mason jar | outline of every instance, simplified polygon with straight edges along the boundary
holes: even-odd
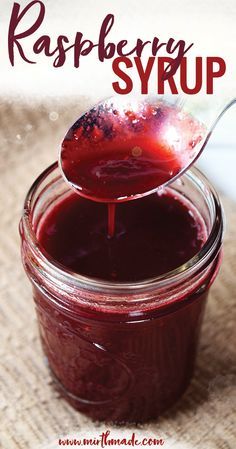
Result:
[[[94,419],[117,422],[143,422],[156,417],[177,401],[187,388],[193,373],[201,326],[207,297],[220,265],[223,227],[223,216],[221,204],[214,189],[206,178],[195,168],[187,172],[169,187],[173,193],[181,196],[199,212],[207,230],[207,240],[198,253],[185,264],[168,273],[141,282],[129,283],[108,282],[90,278],[74,273],[58,264],[43,250],[37,237],[42,217],[59,201],[70,194],[70,189],[63,179],[56,163],[43,172],[34,183],[27,195],[20,227],[22,242],[22,259],[24,267],[33,288],[33,293],[42,345],[55,385],[71,405]]]

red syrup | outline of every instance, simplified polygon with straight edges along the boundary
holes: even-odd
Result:
[[[119,104],[111,99],[96,106],[80,118],[72,127],[67,134],[63,142],[61,152],[61,168],[67,181],[81,196],[100,202],[108,202],[108,236],[113,238],[115,230],[115,202],[122,202],[149,194],[173,179],[191,163],[199,152],[200,144],[206,134],[206,128],[189,114],[179,108],[164,101],[160,101],[153,105],[144,101],[136,104],[136,108],[119,108]]]
[[[45,187],[42,192],[39,181],[39,190],[47,203],[46,212],[42,206],[45,202],[38,201],[31,214],[39,216],[32,223],[43,258],[35,262],[34,247],[30,247],[26,234],[22,231],[22,254],[25,268],[32,282],[42,344],[51,372],[62,395],[77,409],[94,419],[124,423],[144,422],[157,416],[172,405],[183,394],[192,377],[203,313],[209,288],[218,270],[220,242],[215,246],[208,262],[199,270],[188,272],[181,281],[173,280],[167,271],[182,266],[201,249],[209,231],[205,227],[205,223],[191,202],[171,188],[166,188],[161,192],[140,199],[119,204],[116,211],[116,229],[113,238],[107,238],[107,205],[85,199],[71,191],[53,201],[53,195],[58,191],[49,180],[48,188],[52,196],[50,201]],[[165,283],[148,283],[148,289],[139,290],[139,282],[163,274]],[[88,277],[78,282],[75,274],[67,278],[67,269]],[[45,266],[45,257],[52,264],[49,271]],[[57,173],[56,182],[63,184]],[[61,273],[58,279],[58,267]]]
[[[74,407],[95,419],[110,420],[118,422],[140,422],[155,417],[174,402],[185,389],[192,374],[198,336],[207,291],[187,296],[180,303],[159,309],[158,304],[148,310],[142,311],[137,304],[135,314],[122,311],[119,305],[114,310],[106,311],[101,307],[95,311],[83,310],[76,302],[72,306],[73,313],[67,313],[49,302],[43,293],[36,290],[35,297],[39,319],[42,342],[52,372],[63,394]],[[135,282],[162,274],[174,269],[190,259],[200,250],[206,238],[206,233],[204,224],[197,212],[167,188],[162,194],[155,193],[138,200],[119,204],[116,211],[116,231],[112,239],[107,237],[107,208],[105,204],[93,202],[82,198],[72,192],[48,211],[39,224],[38,238],[41,246],[64,269],[65,267],[79,274],[106,281]],[[93,298],[96,304],[96,293]]]
[[[38,238],[42,246],[53,259],[74,272],[93,278],[123,282],[133,282],[148,279],[173,270],[188,261],[199,251],[205,240],[204,225],[197,213],[190,210],[188,206],[176,196],[171,195],[168,188],[161,194],[155,193],[136,201],[121,203],[116,209],[116,218],[114,222],[115,204],[109,205],[109,236],[107,229],[107,204],[97,203],[80,197],[76,193],[72,193],[52,208],[43,219],[38,234]],[[117,228],[114,233],[114,224]]]
[[[37,222],[35,230],[39,246],[44,255],[55,266],[55,279],[51,267],[45,278],[42,270],[35,270],[27,253],[27,244],[23,245],[23,259],[27,271],[31,269],[42,344],[53,375],[62,393],[74,407],[95,419],[119,422],[142,422],[156,417],[176,401],[188,386],[193,370],[199,334],[208,288],[216,274],[218,263],[218,249],[206,268],[184,280],[183,284],[159,284],[142,293],[132,293],[138,283],[163,275],[167,280],[171,278],[170,271],[181,267],[198,253],[207,239],[207,232],[204,221],[192,204],[170,188],[163,188],[157,193],[152,192],[182,172],[197,155],[197,148],[204,137],[206,130],[190,116],[162,102],[157,108],[147,104],[139,113],[127,110],[123,115],[111,106],[109,122],[106,118],[106,109],[95,108],[77,122],[68,133],[62,146],[61,167],[68,182],[77,192],[72,191],[51,204]],[[57,268],[66,274],[69,269],[72,278],[64,277],[65,285],[57,280]],[[82,277],[78,288],[76,273]],[[138,201],[126,201],[138,197]]]
[[[108,206],[108,238],[110,238],[114,237],[115,231],[115,227],[116,209],[116,205],[113,203],[109,203]]]
[[[207,133],[207,128],[192,116],[176,106],[160,101],[154,105],[147,102],[140,103],[132,109],[119,108],[119,104],[107,99],[107,102],[100,104],[81,117],[72,127],[67,134],[63,142],[61,152],[61,167],[67,181],[80,195],[96,201],[107,202],[127,201],[147,194],[154,191],[160,186],[172,180],[191,164],[198,155]]]

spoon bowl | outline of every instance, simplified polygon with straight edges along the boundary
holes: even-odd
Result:
[[[59,162],[65,180],[82,196],[92,200],[107,203],[127,201],[147,195],[168,184],[174,180],[190,166],[200,153],[208,132],[204,125],[184,110],[178,97],[171,102],[162,97],[135,99],[126,99],[119,97],[113,97],[100,103],[81,116],[69,130],[62,143]]]

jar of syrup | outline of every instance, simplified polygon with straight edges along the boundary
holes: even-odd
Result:
[[[116,227],[117,240],[102,249],[104,218],[103,204],[97,204],[81,198],[69,188],[62,178],[56,163],[41,174],[27,194],[20,228],[22,240],[22,259],[27,274],[32,284],[41,340],[51,373],[62,395],[78,410],[97,420],[120,422],[143,422],[156,417],[179,399],[189,384],[193,373],[202,320],[209,289],[218,271],[220,263],[223,227],[222,207],[215,191],[206,178],[196,169],[190,170],[157,195],[119,205]],[[132,238],[123,241],[128,230]],[[90,218],[93,225],[90,230],[87,224]],[[134,218],[134,203],[137,211]],[[158,234],[158,245],[154,236]]]

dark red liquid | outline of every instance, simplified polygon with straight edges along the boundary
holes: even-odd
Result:
[[[39,241],[48,254],[61,264],[74,272],[95,278],[120,281],[136,281],[154,277],[172,270],[190,260],[199,250],[203,244],[205,237],[203,224],[196,212],[191,211],[180,199],[170,194],[166,188],[166,193],[160,194],[156,193],[133,202],[120,203],[116,208],[115,232],[113,238],[108,238],[107,209],[106,204],[96,203],[79,197],[76,193],[72,193],[54,207],[44,218],[38,234]],[[110,211],[110,234],[114,229],[114,204]]]
[[[141,198],[137,201],[125,201],[150,192],[174,177],[195,157],[197,147],[206,130],[190,116],[177,109],[162,103],[156,107],[145,104],[138,112],[117,110],[109,103],[109,109],[99,106],[83,116],[68,133],[62,147],[61,166],[67,179],[80,195],[72,192],[51,207],[38,224],[37,237],[48,257],[75,273],[104,281],[133,283],[153,278],[175,269],[191,259],[200,249],[206,239],[206,229],[197,211],[170,189]],[[86,292],[80,291],[78,300],[70,298],[69,311],[48,300],[46,295],[36,289],[35,294],[43,346],[53,373],[63,393],[75,407],[96,419],[105,419],[117,421],[144,421],[156,416],[175,401],[186,388],[192,373],[199,331],[206,295],[206,288],[198,294],[182,294],[177,304],[160,307],[158,294],[152,305],[143,309],[138,304],[133,311],[129,306],[124,310],[117,299],[117,306],[94,307],[103,297],[101,292],[92,291],[89,296],[91,303],[81,306]],[[65,298],[54,292],[59,302]],[[129,291],[124,298],[129,301]],[[81,198],[85,196],[96,201]]]
[[[206,128],[190,115],[175,106],[171,106],[167,103],[160,102],[154,106],[147,103],[141,103],[137,110],[125,110],[124,106],[117,108],[111,101],[106,104],[99,105],[79,119],[69,131],[62,145],[61,160],[61,166],[67,180],[81,195],[96,201],[109,202],[127,200],[150,192],[173,178],[193,161],[201,147],[200,143],[206,135]]]
[[[199,145],[207,130],[189,115],[162,102],[156,107],[146,104],[137,112],[120,110],[109,104],[97,107],[81,118],[71,129],[63,142],[61,164],[67,180],[78,192],[71,192],[50,206],[35,225],[37,238],[45,256],[60,267],[92,279],[82,280],[71,276],[63,277],[54,269],[37,283],[35,279],[36,268],[33,264],[34,293],[42,342],[52,373],[62,393],[74,407],[96,419],[123,422],[140,422],[156,417],[176,401],[187,387],[192,375],[199,334],[208,288],[216,272],[218,261],[210,261],[208,268],[187,277],[166,275],[164,283],[149,280],[180,267],[198,253],[208,236],[205,225],[196,209],[185,199],[168,187],[148,196],[143,196],[173,178],[195,158]],[[23,245],[23,258],[27,270],[27,255]],[[141,195],[138,201],[125,201]],[[140,281],[148,281],[142,286],[136,284]],[[132,283],[129,287],[120,284],[125,282]]]
[[[50,289],[33,286],[42,343],[51,371],[61,392],[74,407],[95,419],[122,422],[141,422],[156,417],[178,399],[187,387],[192,376],[199,334],[208,288],[217,269],[214,262],[206,277],[193,288],[190,279],[188,289],[177,293],[174,300],[160,303],[160,294],[163,299],[170,294],[167,286],[165,291],[154,290],[151,303],[143,301],[133,306],[132,291],[120,295],[110,303],[110,294],[104,300],[103,291],[76,290],[76,297],[72,285],[71,294],[65,296],[64,290],[55,289],[49,280]],[[40,244],[56,262],[78,273],[111,281],[136,281],[158,275],[173,269],[190,259],[201,247],[206,238],[205,228],[196,210],[166,189],[162,195],[154,194],[139,200],[118,204],[116,214],[116,230],[113,239],[107,237],[107,205],[80,198],[77,194],[72,193],[50,208],[37,225],[37,234]],[[126,306],[122,308],[122,301],[126,301]]]
[[[133,422],[143,422],[156,417],[175,402],[184,392],[190,381],[193,371],[199,335],[207,294],[207,290],[188,296],[173,307],[163,307],[159,310],[151,310],[145,313],[137,308],[135,318],[117,304],[117,313],[103,312],[89,313],[89,309],[85,312],[80,305],[71,304],[71,313],[49,300],[46,294],[34,287],[34,295],[39,322],[39,326],[42,343],[48,362],[59,389],[65,398],[77,409],[97,420],[117,421],[122,423]],[[98,299],[94,293],[93,300]]]

